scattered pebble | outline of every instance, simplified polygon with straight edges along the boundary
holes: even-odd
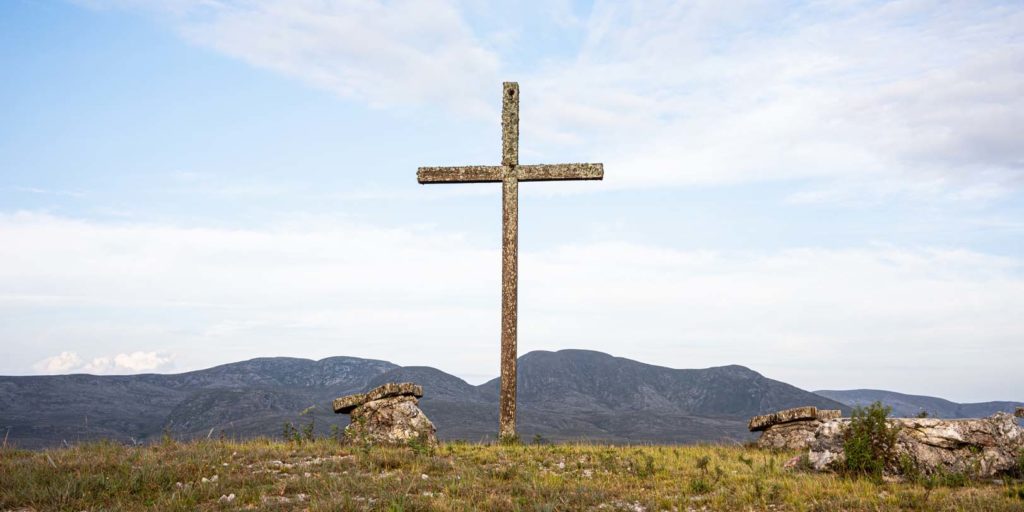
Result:
[[[421,474],[421,478],[422,480],[426,480],[430,477],[426,474]]]
[[[228,495],[222,495],[219,499],[218,501],[222,503],[228,503],[233,502],[236,498],[236,494],[232,493]]]

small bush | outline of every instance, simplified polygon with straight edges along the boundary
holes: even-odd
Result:
[[[690,482],[690,492],[693,494],[705,494],[711,491],[712,487],[710,483],[703,478],[699,478]]]
[[[418,433],[417,437],[410,439],[407,444],[415,454],[423,456],[432,456],[434,453],[434,445],[423,435]]]
[[[631,461],[631,465],[635,474],[641,478],[648,478],[655,475],[657,472],[654,459],[650,454],[644,453],[639,453],[636,458]]]
[[[499,436],[498,440],[500,445],[507,446],[517,446],[521,444],[520,437],[516,434],[509,435],[505,435]]]
[[[1007,497],[1019,499],[1024,501],[1024,483],[1019,485],[1008,485],[1006,492]]]
[[[879,401],[868,406],[854,408],[849,426],[844,433],[844,441],[845,463],[841,469],[847,474],[859,476],[867,476],[879,481],[887,470],[899,469],[896,453],[896,445],[899,428],[888,423],[887,418],[891,411],[891,407],[883,406]]]

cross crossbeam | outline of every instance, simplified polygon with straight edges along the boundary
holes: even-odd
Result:
[[[552,164],[518,165],[514,168],[518,182],[527,182],[579,180],[601,180],[603,176],[603,165],[599,163],[569,163],[565,164]],[[447,183],[497,183],[503,181],[505,170],[504,166],[459,166],[455,167],[419,167],[417,174],[418,182],[422,184]]]
[[[467,183],[502,183],[503,196],[502,223],[503,236],[502,265],[501,376],[499,435],[502,439],[515,439],[516,405],[518,243],[518,182],[581,180],[603,180],[603,163],[579,163],[518,165],[519,116],[519,88],[516,82],[504,82],[502,89],[502,152],[501,165],[493,166],[418,167],[417,176],[420,184]]]

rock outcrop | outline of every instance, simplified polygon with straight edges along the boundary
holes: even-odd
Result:
[[[987,418],[969,419],[889,418],[889,426],[898,429],[895,459],[890,470],[893,474],[899,471],[898,462],[909,463],[921,473],[955,472],[986,478],[1017,471],[1024,455],[1024,428],[1020,427],[1013,415],[1001,412]],[[750,429],[764,431],[757,444],[762,447],[806,450],[810,467],[820,471],[835,469],[845,461],[844,448],[844,435],[852,420],[835,417],[830,411],[814,411],[812,407],[804,407],[753,418],[750,422]]]
[[[757,445],[762,448],[799,450],[807,448],[813,440],[816,429],[823,423],[841,417],[841,410],[819,410],[815,407],[800,407],[781,411],[772,414],[753,417],[748,424],[749,431],[763,431]]]
[[[960,472],[977,477],[991,477],[1017,470],[1020,459],[1024,454],[1024,428],[1019,427],[1011,414],[1000,412],[987,418],[971,419],[897,418],[888,420],[891,426],[898,428],[896,456],[911,461],[919,471],[928,474],[939,472]],[[810,465],[818,470],[832,469],[845,460],[843,449],[843,434],[849,423],[848,419],[827,421],[817,429],[808,453]]]
[[[351,420],[345,431],[345,439],[351,442],[375,444],[405,444],[416,442],[432,445],[436,443],[436,427],[418,407],[418,398],[423,396],[422,387],[413,383],[387,383],[366,393],[351,395],[334,400],[333,406],[336,413],[349,413]]]
[[[1019,418],[1024,418],[1024,407],[1017,407],[1015,412],[1015,416]]]

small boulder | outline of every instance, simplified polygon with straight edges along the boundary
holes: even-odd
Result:
[[[1015,411],[1015,416],[1018,418],[1024,418],[1024,407],[1017,407]]]
[[[406,444],[416,441],[431,445],[436,444],[435,427],[418,406],[418,398],[423,396],[422,386],[411,383],[389,383],[362,394],[347,396],[334,400],[335,413],[349,413],[352,419],[345,430],[345,438],[352,442],[364,442],[372,444]]]
[[[762,435],[758,440],[758,446],[762,448],[799,450],[807,448],[813,440],[816,429],[824,422],[838,418],[842,415],[840,410],[819,410],[812,406],[783,410],[769,415],[757,416],[751,419],[748,426],[751,431],[762,431]]]

